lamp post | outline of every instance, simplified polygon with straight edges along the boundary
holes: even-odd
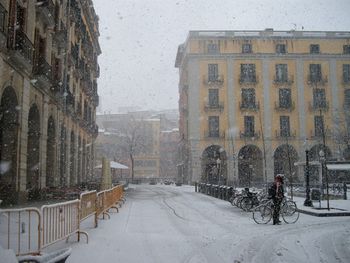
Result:
[[[319,155],[321,164],[322,164],[321,168],[322,176],[322,178],[324,174],[325,175],[326,181],[326,186],[327,202],[327,210],[330,210],[329,203],[329,193],[328,180],[328,176],[327,169],[325,163],[326,165],[326,158],[325,154],[323,150],[320,150]]]
[[[216,161],[217,166],[218,178],[218,184],[221,185],[221,179],[220,170],[221,166],[220,168],[221,161],[219,157]]]
[[[306,198],[304,202],[304,206],[307,206],[311,207],[313,206],[312,202],[310,198],[310,194],[309,177],[309,150],[305,150],[306,158],[305,172],[306,178]]]
[[[248,182],[248,186],[250,189],[251,179],[253,169],[253,165],[251,164],[249,164],[249,169],[250,167],[249,171],[249,175],[248,180],[249,180]]]

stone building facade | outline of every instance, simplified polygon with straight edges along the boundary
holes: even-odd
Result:
[[[101,52],[98,40],[98,19],[91,0],[42,0],[38,1],[12,0],[0,0],[0,163],[0,198],[7,203],[16,203],[32,197],[31,194],[44,188],[77,186],[88,181],[92,173],[94,154],[94,141],[99,131],[95,121],[95,112],[99,102],[96,80],[99,76],[98,56]]]
[[[277,31],[267,29],[260,31],[190,31],[185,43],[179,46],[176,58],[175,66],[179,69],[180,147],[183,169],[189,182],[200,181],[214,183],[226,183],[240,185],[263,184],[272,180],[275,174],[282,173],[294,181],[304,181],[303,172],[297,169],[295,163],[305,161],[305,151],[309,150],[310,161],[318,161],[321,150],[325,153],[327,160],[339,160],[350,159],[350,115],[350,32],[327,32]],[[313,176],[317,178],[317,171],[312,171]]]

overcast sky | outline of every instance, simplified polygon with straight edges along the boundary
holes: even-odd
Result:
[[[350,0],[205,0],[93,0],[96,12],[100,18],[100,43],[102,50],[99,60],[101,75],[98,81],[98,92],[100,96],[100,112],[106,112],[117,113],[119,107],[134,106],[143,109],[175,109],[178,105],[178,71],[174,66],[175,59],[178,45],[185,41],[189,30],[262,30],[266,28],[274,28],[274,30],[319,30],[350,31]]]

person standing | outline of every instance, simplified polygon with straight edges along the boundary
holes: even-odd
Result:
[[[269,194],[273,201],[273,223],[274,225],[279,224],[282,222],[279,220],[280,210],[281,204],[284,197],[283,177],[283,175],[279,174],[277,175],[276,176],[274,182],[270,188],[269,190]]]

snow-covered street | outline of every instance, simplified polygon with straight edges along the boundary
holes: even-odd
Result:
[[[90,238],[88,245],[84,242],[77,243],[69,242],[73,249],[72,255],[68,258],[68,262],[190,262],[260,262],[350,262],[350,224],[349,217],[326,217],[322,218],[301,214],[298,223],[291,225],[258,225],[252,220],[251,213],[243,212],[226,201],[221,200],[195,192],[194,187],[186,186],[181,187],[161,185],[132,185],[127,192],[127,201],[118,214],[112,212],[110,220],[100,220],[98,229],[88,228]]]

